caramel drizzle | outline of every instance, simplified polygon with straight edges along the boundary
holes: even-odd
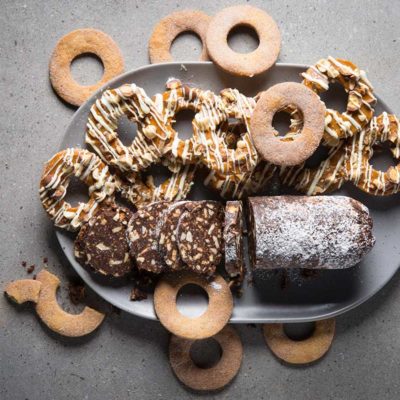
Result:
[[[304,84],[316,92],[320,93],[329,89],[329,81],[337,81],[342,84],[345,89],[349,94],[347,109],[343,114],[328,108],[325,120],[325,133],[324,140],[329,145],[337,145],[338,140],[352,136],[356,133],[361,131],[372,118],[374,110],[372,106],[376,103],[376,99],[373,95],[373,88],[371,84],[367,79],[365,71],[359,69],[351,63],[339,60],[329,56],[328,59],[321,59],[316,65],[309,68],[306,72],[302,73]]]
[[[117,89],[111,89],[104,92],[91,108],[89,118],[87,123],[86,140],[92,147],[105,163],[115,166],[122,172],[138,171],[147,167],[161,157],[162,144],[170,137],[170,131],[164,123],[155,105],[142,89],[133,84],[129,84]],[[132,121],[138,123],[138,130],[137,135],[130,146],[125,146],[120,140],[117,133],[118,119],[125,114]]]
[[[96,209],[101,202],[113,194],[116,186],[113,176],[109,173],[108,168],[96,155],[86,150],[71,148],[58,153],[47,163],[41,178],[39,193],[41,201],[46,211],[52,220],[54,220],[56,226],[70,230],[75,230],[79,229],[82,223],[93,215]],[[79,202],[77,207],[72,207],[68,202],[64,201],[71,175],[74,175],[88,185],[88,190],[90,199],[88,203]]]
[[[396,116],[387,114],[386,111],[377,117],[374,117],[368,129],[363,130],[358,136],[353,138],[351,142],[346,148],[348,161],[347,164],[347,179],[366,192],[376,195],[389,195],[399,192],[400,188],[400,162],[395,167],[391,167],[386,171],[381,171],[374,169],[370,162],[374,152],[374,146],[389,141],[391,144],[391,151],[395,159],[399,161],[400,155],[400,123]]]
[[[216,96],[212,102],[208,101],[202,102],[200,112],[196,115],[194,127],[199,137],[204,152],[202,159],[209,168],[225,174],[240,173],[251,171],[256,165],[258,161],[258,155],[252,141],[249,131],[249,121],[255,106],[255,100],[252,98],[248,98],[240,93],[235,89],[225,89],[221,94],[221,98]],[[233,117],[242,121],[246,128],[246,132],[242,135],[238,142],[235,150],[228,148],[223,131],[218,129],[219,125]]]

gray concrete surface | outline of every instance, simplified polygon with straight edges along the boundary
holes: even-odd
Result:
[[[0,132],[0,286],[11,280],[28,276],[20,264],[23,260],[41,266],[43,257],[49,258],[49,268],[61,276],[64,282],[60,295],[61,303],[69,309],[74,309],[66,299],[66,279],[75,276],[61,256],[52,225],[45,216],[38,199],[38,181],[43,163],[56,151],[74,110],[61,102],[53,93],[48,81],[48,59],[57,39],[71,30],[82,27],[96,27],[110,34],[121,47],[126,60],[126,69],[132,69],[148,63],[146,44],[153,26],[161,16],[182,8],[200,8],[212,15],[229,1],[106,1],[2,1],[0,5],[0,93],[1,99]],[[27,399],[172,399],[197,397],[177,382],[169,368],[167,353],[168,334],[159,324],[139,319],[126,314],[111,312],[101,329],[90,337],[82,340],[64,340],[51,333],[40,324],[29,306],[17,307],[0,297],[0,398],[4,400]],[[280,364],[265,347],[259,327],[238,326],[244,345],[244,359],[240,373],[231,385],[219,393],[201,396],[210,398],[295,399],[395,399],[400,397],[400,275],[398,274],[383,290],[365,305],[337,319],[337,335],[330,353],[319,363],[307,368],[291,368]],[[266,9],[278,22],[284,38],[280,61],[286,62],[311,63],[328,54],[350,59],[366,69],[379,94],[399,113],[400,28],[398,22],[400,15],[400,1],[250,1]],[[198,41],[191,37],[178,40],[173,53],[180,59],[194,59],[199,50]],[[102,72],[95,60],[79,60],[74,66],[75,76],[93,81]],[[91,293],[89,301],[100,303]]]

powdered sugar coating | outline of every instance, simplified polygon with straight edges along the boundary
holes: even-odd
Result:
[[[249,251],[253,269],[296,268],[329,269],[344,269],[356,265],[373,246],[375,242],[372,232],[372,220],[366,207],[356,200],[342,196],[311,197],[295,196],[249,197],[250,241]]]

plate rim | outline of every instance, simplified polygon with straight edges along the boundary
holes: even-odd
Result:
[[[62,143],[70,126],[78,117],[79,111],[83,108],[105,90],[111,87],[117,82],[126,78],[135,73],[147,70],[156,69],[163,66],[176,66],[183,67],[194,65],[213,65],[212,61],[176,61],[162,63],[145,65],[138,68],[127,71],[122,74],[115,77],[106,83],[97,90],[81,105],[75,110],[64,132],[60,146],[61,151]],[[336,317],[356,308],[369,300],[388,285],[388,284],[400,270],[400,262],[397,268],[392,275],[388,276],[381,286],[376,288],[372,291],[350,304],[345,305],[333,311],[321,315],[309,317],[295,317],[288,319],[273,318],[269,319],[267,323],[298,323],[311,322]],[[154,321],[159,321],[153,309],[152,316],[140,310],[133,310],[121,304],[117,304],[111,299],[101,294],[96,290],[93,279],[88,280],[84,274],[85,271],[75,268],[74,262],[64,250],[62,242],[62,231],[55,227],[55,232],[58,243],[64,255],[74,270],[95,293],[110,304],[132,315]],[[242,317],[238,320],[232,316],[229,323],[266,323],[265,319],[261,318],[252,318]],[[301,68],[307,69],[309,65],[300,63],[286,63],[277,62],[274,66]],[[374,94],[383,108],[390,109],[384,100],[376,94]]]

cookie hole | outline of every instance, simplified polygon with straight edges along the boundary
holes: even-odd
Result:
[[[171,48],[171,53],[174,60],[184,60],[186,61],[192,59],[198,60],[200,57],[202,49],[202,42],[200,38],[196,33],[192,32],[183,32],[174,39]]]
[[[289,113],[282,111],[278,111],[280,112],[275,113],[272,123],[274,129],[278,132],[278,136],[281,137],[285,137],[288,133],[290,129],[291,123],[291,118]]]
[[[212,338],[202,340],[198,340],[193,343],[190,349],[190,356],[194,364],[199,368],[206,369],[214,367],[220,360],[222,356],[222,349],[220,345],[216,340]]]
[[[187,109],[186,110],[182,110],[177,113],[175,117],[175,122],[172,127],[177,131],[178,135],[181,140],[185,140],[190,139],[193,135],[193,129],[192,122],[195,116],[195,112],[191,110]]]
[[[147,168],[143,175],[144,175],[144,179],[148,179],[152,180],[155,186],[159,186],[160,185],[168,179],[170,178],[172,173],[166,166],[157,164],[154,164]]]
[[[259,37],[255,29],[249,26],[243,25],[237,25],[231,29],[228,35],[227,41],[230,48],[234,51],[238,53],[250,53],[256,50],[259,46]]]
[[[196,318],[200,316],[207,310],[208,306],[208,295],[206,291],[198,285],[193,284],[189,284],[182,287],[179,291],[177,295],[177,307],[179,312],[185,316],[192,318]]]
[[[104,68],[103,64],[101,60],[97,55],[90,53],[85,53],[78,56],[72,61],[71,66],[71,72],[74,79],[81,85],[85,86],[92,85],[98,82],[102,77],[104,73]]]
[[[347,108],[348,95],[342,85],[336,82],[334,82],[329,84],[329,89],[319,95],[321,99],[325,104],[326,108],[332,109],[337,111],[341,113],[345,112]]]
[[[374,147],[374,152],[373,156],[370,161],[370,164],[377,170],[382,171],[386,171],[392,166],[397,165],[397,161],[394,159],[390,146],[389,141],[382,144]]]
[[[294,341],[300,341],[305,340],[312,336],[315,330],[315,322],[309,322],[305,323],[292,323],[284,324],[283,328],[284,332],[288,338]]]
[[[284,138],[288,140],[293,137],[293,135],[300,132],[303,127],[303,123],[298,120],[294,119],[289,111],[283,110],[276,112],[272,120],[272,125],[275,130],[278,134],[277,137]],[[300,112],[298,112],[298,118],[302,120],[302,116]],[[293,132],[290,132],[291,128],[293,128]]]
[[[71,206],[77,206],[80,201],[84,203],[88,202],[89,198],[88,193],[88,189],[87,185],[73,175],[70,179],[66,195],[65,194],[64,200],[71,204]]]
[[[124,115],[119,119],[118,123],[117,132],[118,136],[122,143],[126,146],[130,146],[137,135],[137,124],[131,121]]]
[[[312,156],[307,159],[305,165],[308,168],[317,168],[321,163],[327,159],[329,155],[329,151],[330,151],[328,147],[321,145],[317,148],[317,149],[312,155]]]

